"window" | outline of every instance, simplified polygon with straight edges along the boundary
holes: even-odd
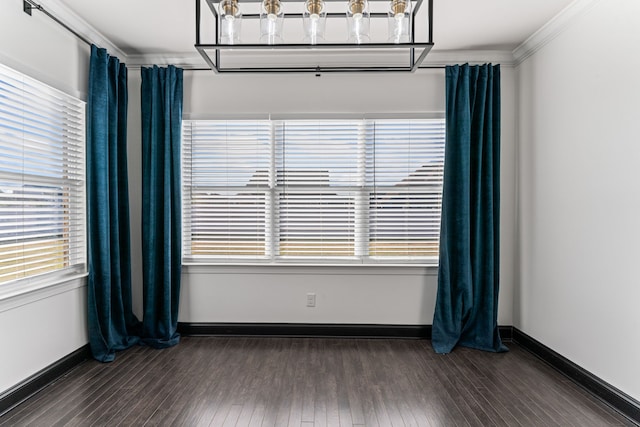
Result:
[[[83,102],[47,86],[0,64],[0,285],[13,281],[56,271],[81,272],[85,271],[85,175],[84,171],[85,109]]]
[[[395,263],[436,261],[438,250],[444,157],[444,119],[424,119],[420,120],[341,120],[183,121],[183,258],[185,262],[245,261],[250,262],[314,262]]]

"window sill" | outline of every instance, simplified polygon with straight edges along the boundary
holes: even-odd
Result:
[[[438,266],[433,264],[331,264],[273,263],[233,263],[183,263],[183,273],[190,274],[304,274],[332,275],[437,275]]]

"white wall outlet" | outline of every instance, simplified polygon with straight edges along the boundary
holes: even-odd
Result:
[[[314,293],[307,293],[306,296],[306,306],[309,307],[315,307],[316,305],[316,294]]]

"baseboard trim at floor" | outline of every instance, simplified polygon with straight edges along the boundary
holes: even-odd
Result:
[[[500,326],[498,327],[499,331],[499,334],[503,342],[512,342],[513,332],[513,327],[511,326]]]
[[[640,425],[640,402],[604,381],[578,365],[516,328],[513,328],[513,341],[539,358],[560,372],[585,389],[590,393],[622,414],[638,425]]]
[[[266,336],[289,337],[329,337],[352,338],[400,338],[429,339],[431,335],[431,325],[399,325],[377,324],[308,324],[286,323],[178,323],[178,330],[181,334],[195,336]]]
[[[352,338],[398,338],[431,339],[432,325],[401,325],[379,324],[309,324],[279,323],[178,323],[178,330],[182,335],[201,336],[267,336],[290,337],[329,337]],[[503,341],[510,342],[512,338],[512,326],[500,326],[499,330]]]
[[[0,416],[5,414],[25,400],[42,390],[61,376],[84,361],[91,357],[90,346],[87,344],[45,368],[6,391],[0,394]]]

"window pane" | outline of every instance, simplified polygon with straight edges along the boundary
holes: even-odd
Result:
[[[195,258],[258,258],[267,256],[269,252],[267,237],[269,227],[268,212],[270,203],[271,161],[271,124],[267,121],[185,121],[183,126],[184,134],[183,148],[184,222],[184,256]]]
[[[375,126],[373,165],[369,167],[368,181],[373,188],[369,198],[369,254],[374,257],[437,257],[438,250],[444,157],[444,120],[423,120],[419,121],[376,121]]]
[[[276,153],[278,200],[278,238],[279,255],[283,257],[354,257],[355,251],[356,229],[355,225],[357,192],[354,188],[362,185],[364,168],[363,134],[365,130],[361,121],[288,121],[276,124]]]
[[[237,193],[221,191],[192,190],[191,223],[191,254],[201,256],[266,256],[265,240],[266,226],[265,222],[268,193],[253,193],[247,192]]]
[[[269,181],[271,128],[269,122],[257,122],[231,121],[219,122],[203,121],[195,122],[187,122],[188,131],[187,135],[191,141],[188,161],[191,168],[191,181],[193,186],[198,187],[206,186],[223,188],[230,187],[245,187],[268,186]]]
[[[318,192],[309,190],[305,191],[297,191],[290,189],[279,194],[279,252],[281,256],[300,257],[338,257],[353,256],[355,252],[355,202],[356,196],[353,192],[337,191]]]
[[[278,176],[277,185],[283,187],[297,186],[324,187],[349,186],[361,185],[364,160],[361,150],[363,143],[362,137],[366,130],[363,123],[358,121],[288,121],[275,124],[276,153]]]

